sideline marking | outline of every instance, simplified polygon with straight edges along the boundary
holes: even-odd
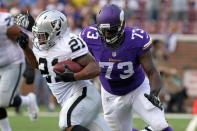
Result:
[[[188,125],[186,129],[186,131],[195,131],[195,130],[197,126],[197,115],[195,115]]]

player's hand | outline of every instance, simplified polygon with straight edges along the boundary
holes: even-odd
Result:
[[[28,47],[29,40],[29,36],[23,32],[21,30],[19,38],[18,36],[16,41],[19,43],[19,44],[22,49],[26,49],[24,48]]]
[[[157,107],[161,110],[163,110],[163,106],[160,100],[155,94],[151,92],[150,94],[146,94],[146,92],[144,95],[153,105]]]
[[[57,72],[59,71],[54,71],[56,74],[56,79],[61,80],[59,81],[70,82],[75,81],[74,74],[74,72],[69,69],[68,66],[64,65],[66,66],[64,66],[65,70],[63,73]]]
[[[26,28],[27,28],[29,24],[28,15],[26,14],[20,14],[22,13],[18,14],[15,16],[14,17],[15,23],[20,26]]]
[[[31,31],[33,26],[35,22],[33,17],[29,14],[25,14],[21,13],[14,16],[14,18],[15,24],[24,28],[28,30],[29,31]]]

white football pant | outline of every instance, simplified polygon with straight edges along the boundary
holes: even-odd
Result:
[[[133,111],[137,113],[147,124],[151,126],[154,130],[159,131],[169,126],[165,119],[164,113],[165,112],[160,110],[160,109],[156,107],[149,101],[147,99],[144,95],[145,93],[149,94],[150,92],[150,88],[148,79],[146,78],[142,84],[138,88],[131,92],[125,95],[121,96],[113,95],[109,93],[102,87],[101,91],[102,101],[104,113],[104,117],[111,129],[111,131],[131,131],[132,129],[132,113]]]
[[[75,125],[80,125],[85,127],[91,130],[92,131],[110,131],[109,128],[103,118],[104,117],[99,114],[100,113],[101,105],[101,99],[100,95],[94,86],[89,86],[85,87],[71,95],[71,96],[68,100],[64,102],[63,106],[60,112],[59,119],[59,125],[60,129],[64,129],[67,127],[69,127]]]

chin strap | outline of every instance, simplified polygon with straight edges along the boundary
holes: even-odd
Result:
[[[120,47],[121,46],[124,39],[124,33],[119,36],[121,37],[118,37],[116,42],[109,44],[106,42],[106,39],[105,41],[106,47],[113,49],[116,49]]]

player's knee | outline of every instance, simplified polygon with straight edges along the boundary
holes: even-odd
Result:
[[[5,108],[0,108],[0,120],[6,118],[7,116],[7,112]]]
[[[19,107],[21,105],[22,101],[21,97],[18,95],[14,97],[13,103],[10,104],[11,107]]]
[[[70,130],[73,131],[90,131],[88,129],[80,125],[76,125]]]

